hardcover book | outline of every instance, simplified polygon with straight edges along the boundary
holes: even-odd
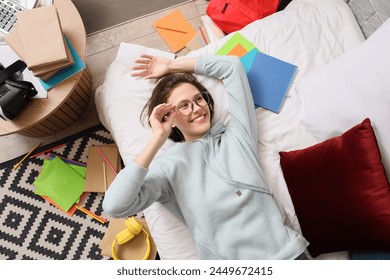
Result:
[[[56,8],[52,5],[24,11],[17,13],[17,21],[16,28],[23,46],[27,65],[30,70],[34,70],[41,67],[60,62],[68,61],[69,59],[64,40],[61,26]]]

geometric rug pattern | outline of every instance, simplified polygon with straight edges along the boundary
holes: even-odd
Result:
[[[69,216],[34,193],[35,189],[33,183],[41,170],[45,154],[25,160],[14,172],[12,166],[24,156],[0,164],[0,260],[91,260],[110,259],[101,255],[99,245],[109,224],[103,224],[80,211],[76,211],[73,216]],[[89,146],[94,145],[114,143],[111,135],[103,126],[99,125],[55,143],[38,148],[33,154],[44,151],[62,144],[66,145],[53,151],[52,153],[81,162],[86,163]],[[81,205],[95,213],[106,218],[102,212],[103,193],[88,193]]]

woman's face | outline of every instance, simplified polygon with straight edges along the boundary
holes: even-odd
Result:
[[[202,107],[198,105],[194,102],[192,102],[193,107],[193,111],[189,113],[189,115],[184,116],[178,112],[177,112],[175,120],[172,126],[176,126],[183,134],[186,141],[192,141],[200,138],[207,133],[210,128],[210,110],[208,105]],[[185,83],[178,85],[171,93],[168,102],[176,106],[176,110],[178,110],[180,105],[187,101],[194,101],[194,98],[199,95],[199,91],[196,87],[191,84]]]

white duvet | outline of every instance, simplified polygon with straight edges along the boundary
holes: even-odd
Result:
[[[297,65],[299,71],[289,95],[294,95],[294,87],[307,73],[319,70],[326,64],[342,53],[360,44],[365,39],[348,5],[342,0],[293,0],[285,10],[253,23],[243,29],[239,32],[254,43],[258,49],[265,53]],[[125,163],[133,159],[144,146],[146,137],[150,136],[150,130],[139,124],[139,113],[151,92],[153,83],[131,77],[129,73],[134,58],[142,52],[154,50],[123,44],[121,48],[132,49],[128,57],[121,55],[112,64],[108,70],[104,84],[96,90],[96,104],[101,121],[112,134],[118,146]],[[283,176],[279,161],[279,151],[286,151],[307,147],[317,142],[299,121],[292,99],[288,97],[279,115],[261,108],[257,109],[257,116],[259,127],[259,154],[267,181],[276,198],[282,203],[294,227],[299,231],[299,224]],[[186,228],[160,204],[156,203],[144,211],[151,232],[158,249],[161,259],[197,259],[196,253],[190,236]],[[219,118],[229,118],[226,114],[227,103],[223,96],[222,85],[214,80],[201,77],[207,88],[217,96],[217,101]],[[198,56],[204,54],[214,54],[231,35],[187,55]],[[347,255],[341,253],[325,256],[327,258],[343,258]],[[169,144],[163,148],[169,148]]]

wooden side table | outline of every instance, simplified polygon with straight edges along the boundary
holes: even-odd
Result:
[[[50,135],[63,130],[69,126],[77,120],[85,110],[88,104],[92,90],[92,81],[88,70],[86,69],[81,72],[73,76],[50,90],[46,99],[32,99],[18,116],[13,121],[5,121],[0,118],[0,135],[5,135],[13,133],[18,133],[29,136],[41,136]],[[72,44],[83,61],[86,62],[86,33],[83,22],[74,4],[69,0],[55,0],[54,4],[58,11],[63,31]]]

